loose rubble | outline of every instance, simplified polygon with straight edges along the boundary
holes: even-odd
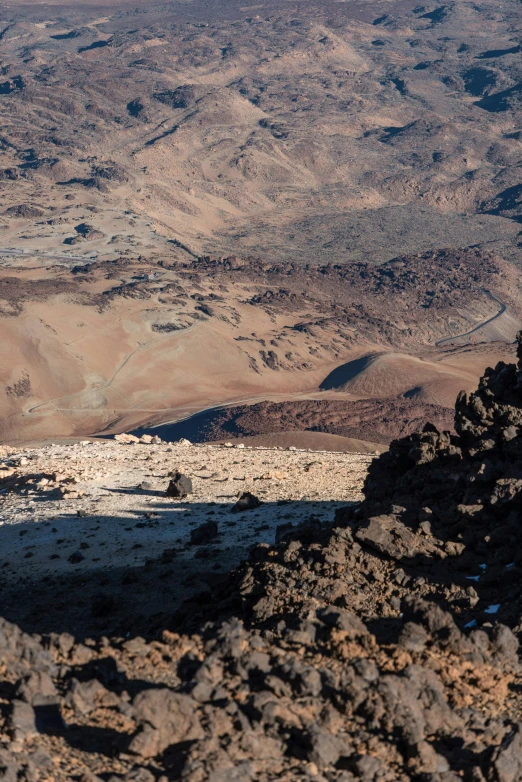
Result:
[[[518,365],[501,364],[484,374],[477,392],[456,402],[455,435],[427,426],[424,431],[397,441],[369,467],[364,501],[338,510],[335,521],[326,524],[312,515],[297,525],[280,524],[277,545],[261,543],[212,595],[195,597],[174,614],[158,614],[148,637],[102,637],[80,641],[65,633],[31,637],[4,620],[0,624],[0,652],[3,672],[2,757],[5,779],[106,780],[225,782],[309,780],[315,782],[518,782],[522,777],[522,671],[519,658],[520,608],[520,506],[522,491],[522,335],[518,337]],[[210,543],[218,526],[212,519],[192,531],[193,538]]]

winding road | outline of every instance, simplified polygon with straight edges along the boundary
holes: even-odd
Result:
[[[41,408],[54,403],[82,396],[87,393],[98,392],[110,387],[119,373],[132,358],[137,353],[149,347],[174,336],[174,334],[170,333],[166,335],[147,342],[140,345],[131,352],[126,357],[116,370],[110,379],[100,386],[91,389],[87,389],[62,397],[55,398],[39,404],[27,410],[27,413],[33,413]],[[197,321],[185,329],[181,329],[175,334],[179,335],[179,332],[186,334],[193,330],[198,324]],[[81,408],[82,411],[88,411],[88,408]],[[96,410],[99,408],[93,408]]]
[[[0,257],[5,256],[13,257],[20,259],[28,259],[35,258],[46,261],[57,260],[76,262],[80,261],[85,263],[94,262],[97,260],[97,256],[93,255],[86,256],[51,253],[46,253],[43,251],[35,250],[31,251],[22,249],[12,248],[0,248]]]
[[[487,289],[481,289],[489,298],[497,303],[500,307],[499,312],[480,323],[470,330],[466,332],[444,338],[435,342],[435,346],[440,346],[449,342],[453,342],[454,340],[469,336],[496,320],[501,315],[506,311],[506,305],[497,298]]]

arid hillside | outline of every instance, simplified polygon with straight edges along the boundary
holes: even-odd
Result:
[[[135,3],[2,3],[2,50],[0,175],[3,247],[105,257],[124,255],[175,256],[183,253],[254,254],[272,260],[314,261],[387,260],[395,255],[485,242],[514,258],[518,255],[520,208],[520,85],[522,77],[518,45],[519,4],[512,0],[502,4],[461,2],[430,7],[411,2],[260,3],[250,7],[235,2]],[[84,222],[93,227],[86,233],[75,228]]]
[[[390,451],[377,457],[161,442],[160,438],[120,435],[116,441],[1,450],[2,566],[0,760],[7,779],[96,782],[410,782],[517,782],[522,777],[520,636],[521,632],[521,506],[522,336],[520,332],[516,363],[501,363],[486,372],[474,394],[460,394],[455,409],[455,433],[441,432],[433,425],[391,444]],[[248,558],[227,572],[249,546]]]
[[[384,443],[433,414],[448,425],[458,391],[472,388],[484,367],[503,357],[519,326],[521,106],[520,101],[519,4],[509,0],[500,11],[490,2],[421,6],[412,2],[268,2],[246,7],[232,0],[157,3],[136,1],[118,3],[1,3],[0,148],[0,322],[3,362],[0,371],[0,438],[5,441],[81,436],[168,423],[223,404],[280,403],[301,443],[306,431]],[[282,437],[281,426],[260,432],[260,418],[250,435]],[[379,400],[386,400],[387,420],[383,424]],[[231,435],[217,426],[212,437]]]
[[[522,781],[522,186],[522,11],[520,1],[466,0],[423,4],[410,0],[188,0],[0,0],[0,767],[2,782],[518,782]]]
[[[402,257],[379,266],[363,263],[321,267],[202,258],[185,264],[147,261],[108,261],[74,266],[36,267],[30,264],[8,268],[0,277],[0,320],[5,335],[3,349],[5,358],[1,370],[2,438],[6,441],[78,436],[120,431],[182,418],[223,403],[241,404],[269,399],[282,402],[317,399],[326,416],[325,399],[345,406],[345,432],[319,425],[319,430],[382,443],[399,433],[410,431],[437,405],[445,421],[459,391],[472,389],[484,368],[507,356],[520,316],[518,278],[513,266],[494,254],[472,249]],[[360,413],[351,403],[366,399],[392,399],[391,408],[401,410],[402,424],[382,428],[382,407],[374,403],[369,425],[348,433],[350,416]],[[282,431],[278,425],[265,431]]]

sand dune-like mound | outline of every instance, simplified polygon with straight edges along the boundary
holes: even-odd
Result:
[[[466,368],[460,369],[440,361],[436,362],[396,352],[367,354],[337,368],[322,382],[320,387],[326,391],[333,388],[360,396],[385,398],[404,395],[408,398],[414,396],[426,402],[448,406],[453,404],[459,390],[467,390],[474,385],[474,377]]]

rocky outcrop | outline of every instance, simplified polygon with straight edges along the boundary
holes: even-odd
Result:
[[[522,500],[522,336],[518,336],[517,365],[500,363],[493,369],[487,369],[475,393],[458,395],[455,413],[455,435],[426,426],[423,432],[392,442],[390,450],[371,464],[365,487],[366,500],[360,508],[343,510],[338,516],[338,521],[348,524],[359,541],[375,539],[378,518],[392,519],[394,541],[380,533],[380,551],[385,556],[397,560],[397,539],[405,541],[410,550],[402,553],[411,561],[418,554],[433,555],[433,547],[439,548],[436,574],[449,580],[453,568],[465,573],[479,596],[478,611],[488,610],[490,605],[497,606],[496,615],[518,629],[520,625],[518,580],[521,530],[519,520]],[[432,574],[434,566],[432,562],[424,568]],[[458,564],[452,564],[453,557],[458,557]]]
[[[172,476],[166,491],[166,496],[177,498],[182,498],[192,493],[193,489],[191,479],[177,470],[172,472]]]
[[[4,707],[0,713],[4,778],[33,781],[39,770],[54,768],[54,779],[143,781],[308,780],[334,782],[516,782],[522,775],[520,668],[517,636],[520,630],[520,537],[522,382],[522,334],[517,365],[501,364],[485,373],[477,392],[456,402],[455,435],[427,426],[423,432],[393,442],[390,451],[371,464],[363,502],[341,510],[329,526],[312,517],[298,525],[280,525],[277,546],[257,545],[249,558],[214,595],[199,595],[174,617],[158,616],[154,638],[102,638],[79,643],[68,634],[32,638],[4,620],[0,625],[0,655]],[[192,534],[213,534],[214,522]]]
[[[56,779],[111,780],[260,780],[422,780],[452,782],[464,778],[477,782],[518,779],[521,763],[519,726],[507,716],[511,706],[504,700],[519,676],[516,639],[506,627],[465,636],[446,612],[421,600],[407,600],[401,630],[396,643],[379,644],[367,625],[343,607],[311,605],[295,617],[286,632],[262,633],[233,619],[188,638],[165,630],[159,640],[148,642],[141,638],[80,645],[67,633],[43,639],[28,637],[5,621],[1,627],[3,678],[6,706],[2,718],[4,778],[31,781],[60,763]]]

